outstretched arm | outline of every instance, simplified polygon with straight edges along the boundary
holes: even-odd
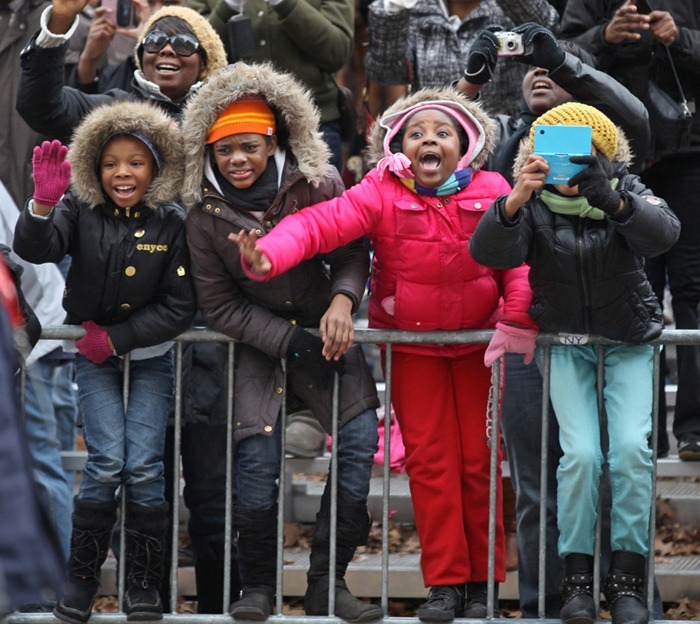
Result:
[[[227,238],[238,245],[243,265],[247,272],[251,271],[260,276],[265,276],[272,268],[270,261],[267,257],[257,245],[257,235],[255,229],[251,229],[249,233],[246,234],[245,230],[240,230],[238,234],[230,234]]]

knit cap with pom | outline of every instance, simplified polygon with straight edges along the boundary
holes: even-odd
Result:
[[[205,18],[196,11],[186,6],[173,5],[164,6],[151,15],[144,25],[135,48],[135,57],[137,68],[142,70],[142,61],[143,53],[142,42],[146,35],[151,31],[158,20],[170,16],[178,18],[188,25],[196,37],[206,54],[206,65],[202,66],[198,79],[202,81],[227,65],[226,50],[222,41],[218,34]]]
[[[618,148],[618,132],[614,123],[605,115],[594,107],[575,102],[569,102],[550,109],[534,121],[530,130],[530,145],[534,145],[535,126],[540,125],[590,126],[592,130],[592,142],[598,151],[605,155],[609,160],[613,160]]]

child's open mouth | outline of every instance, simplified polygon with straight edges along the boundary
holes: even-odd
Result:
[[[439,168],[441,163],[441,158],[437,154],[433,153],[426,153],[420,157],[420,164],[426,169],[430,170]]]
[[[134,186],[121,185],[113,188],[117,196],[122,197],[128,197],[132,195],[136,191],[136,187]]]

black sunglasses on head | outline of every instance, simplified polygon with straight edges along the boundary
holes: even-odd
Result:
[[[168,43],[175,53],[180,56],[187,57],[191,56],[200,49],[200,44],[196,37],[188,33],[175,34],[170,36],[161,31],[152,31],[147,34],[142,43],[144,51],[153,54],[160,52]]]

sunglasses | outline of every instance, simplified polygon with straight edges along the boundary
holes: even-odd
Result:
[[[142,43],[144,51],[153,54],[159,53],[168,43],[175,53],[180,56],[187,57],[191,56],[200,49],[200,42],[192,35],[187,33],[177,34],[169,36],[165,33],[160,31],[152,31],[147,34]]]

